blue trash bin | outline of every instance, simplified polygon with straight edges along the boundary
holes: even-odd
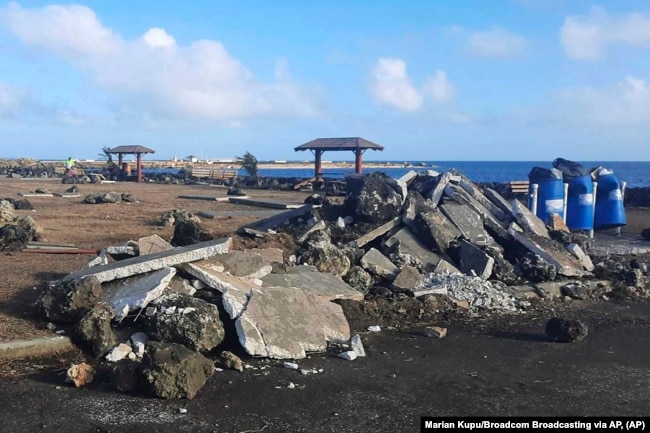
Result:
[[[613,174],[608,174],[599,177],[598,180],[594,220],[594,229],[606,229],[619,227],[626,224],[626,218],[621,188],[617,177]]]
[[[568,227],[573,230],[591,230],[594,226],[593,191],[593,186],[591,176],[582,176],[571,179],[568,183],[569,185],[568,190],[566,223]]]
[[[547,216],[551,213],[556,213],[563,217],[564,211],[564,189],[562,179],[530,179],[529,195],[532,201],[532,185],[537,184],[538,186],[536,215],[543,221],[547,222]]]

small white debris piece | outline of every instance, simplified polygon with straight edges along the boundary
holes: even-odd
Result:
[[[153,306],[148,306],[145,310],[145,316],[149,317],[155,315],[157,311],[157,308]],[[162,308],[164,308],[163,306]]]
[[[137,358],[136,354],[132,352],[128,354],[128,359],[132,360],[136,360]]]
[[[295,389],[296,387],[296,385],[292,382],[290,382],[287,386],[287,388],[291,389]]]
[[[353,350],[357,357],[365,357],[366,355],[364,347],[361,338],[358,334],[355,334],[351,339],[351,349]]]
[[[105,359],[110,362],[116,362],[125,358],[132,352],[132,347],[127,344],[122,343],[117,346],[113,348],[108,355],[107,354]]]
[[[60,335],[65,334],[65,330],[59,330],[55,331],[55,334]]]
[[[288,369],[292,369],[296,370],[300,368],[299,367],[297,363],[289,362],[285,362],[284,361],[283,366]]]
[[[130,339],[130,343],[133,351],[138,358],[142,358],[145,351],[145,347],[149,340],[147,334],[143,332],[138,332],[131,335]]]
[[[225,371],[221,368],[218,368],[216,366],[214,370],[217,372],[222,372]]]
[[[191,285],[197,290],[201,290],[207,287],[207,285],[202,281],[198,279],[194,279],[191,281]]]
[[[357,355],[354,350],[353,352],[352,350],[350,351],[343,352],[338,354],[338,357],[349,361],[355,360],[357,357]]]
[[[181,314],[188,314],[196,310],[196,308],[191,307],[187,307],[183,309],[179,309],[178,313],[179,312]]]
[[[176,311],[177,307],[176,306],[172,306],[164,309],[164,314],[174,314]]]
[[[179,413],[183,414],[187,413],[187,409],[185,408],[179,408]]]
[[[423,330],[423,334],[428,337],[441,339],[445,337],[447,333],[447,328],[439,327],[425,327]]]
[[[336,222],[336,227],[340,228],[342,229],[346,227],[346,224],[343,218],[339,216]]]
[[[373,326],[370,326],[366,329],[370,332],[381,332],[381,327],[377,325],[371,325]]]

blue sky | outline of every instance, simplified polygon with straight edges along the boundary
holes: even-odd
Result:
[[[385,146],[385,152],[365,155],[370,160],[550,160],[559,157],[577,160],[650,160],[650,1],[621,0],[596,2],[577,0],[497,0],[412,2],[381,0],[331,1],[201,1],[139,0],[135,2],[91,1],[76,4],[33,1],[0,3],[0,157],[95,158],[103,146],[138,144],[156,149],[156,160],[193,154],[210,159],[232,157],[250,151],[260,159],[308,159],[308,154],[296,154],[292,148],[318,137],[360,136]],[[353,155],[330,153],[324,159],[351,160]]]

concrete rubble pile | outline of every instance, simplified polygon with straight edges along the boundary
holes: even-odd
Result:
[[[605,296],[617,286],[630,287],[630,280],[639,291],[647,294],[648,272],[636,276],[629,265],[615,275],[606,271],[608,260],[589,256],[590,240],[586,234],[569,232],[559,215],[553,213],[547,222],[541,220],[517,200],[507,200],[491,187],[482,188],[454,169],[442,174],[431,170],[418,173],[412,171],[397,180],[380,173],[347,176],[347,194],[343,203],[316,195],[308,197],[303,208],[291,211],[284,220],[280,216],[240,228],[239,233],[263,237],[270,232],[290,233],[301,247],[299,262],[336,275],[367,296],[380,296],[396,299],[406,296],[420,298],[430,295],[447,297],[454,301],[466,301],[474,312],[526,310],[531,301],[562,296],[569,300]],[[549,292],[545,285],[550,282],[558,288]],[[577,296],[572,287],[585,287]],[[323,203],[317,207],[310,203]]]
[[[40,303],[48,319],[54,322],[73,324],[74,340],[96,357],[99,364],[97,370],[105,373],[116,390],[124,392],[140,392],[164,398],[193,398],[215,370],[215,359],[240,370],[242,363],[233,353],[221,354],[223,348],[238,344],[241,352],[249,355],[283,359],[302,359],[310,352],[325,352],[330,344],[343,344],[350,341],[350,329],[341,306],[330,301],[341,298],[361,300],[363,296],[332,274],[272,274],[272,270],[286,261],[281,249],[232,250],[232,238],[212,240],[176,248],[156,234],[119,246],[107,247],[85,267],[49,284],[42,294]]]

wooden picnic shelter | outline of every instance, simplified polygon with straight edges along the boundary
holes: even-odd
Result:
[[[108,154],[118,154],[118,163],[119,167],[122,167],[123,159],[124,154],[135,154],[137,157],[137,182],[142,182],[142,154],[151,154],[155,153],[155,151],[146,147],[138,145],[125,145],[112,148],[107,151]]]
[[[309,150],[313,152],[315,156],[315,177],[321,180],[323,176],[322,169],[322,154],[326,151],[352,151],[355,155],[355,171],[358,175],[362,173],[362,156],[365,151],[369,149],[374,150],[383,151],[384,147],[360,137],[347,137],[343,138],[318,138],[295,148],[295,151],[300,151]]]

